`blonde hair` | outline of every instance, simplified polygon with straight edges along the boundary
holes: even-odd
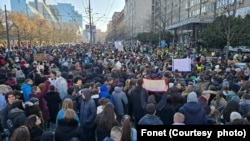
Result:
[[[76,112],[72,109],[67,109],[66,111],[65,109],[64,117],[62,118],[69,119],[74,119],[75,113]]]
[[[72,109],[73,109],[73,101],[69,98],[67,98],[63,100],[62,107],[63,110]]]

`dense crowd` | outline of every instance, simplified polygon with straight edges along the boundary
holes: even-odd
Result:
[[[249,57],[243,53],[234,54],[226,60],[223,52],[218,52],[216,57],[208,59],[206,50],[200,48],[192,49],[186,46],[153,47],[149,45],[130,45],[123,48],[117,48],[112,44],[77,44],[75,45],[66,45],[42,47],[32,47],[24,48],[16,47],[11,50],[2,47],[0,51],[0,83],[1,137],[16,141],[53,141],[74,141],[78,140],[85,141],[137,141],[137,135],[136,126],[141,125],[246,125],[250,123],[250,75]],[[190,57],[191,63],[191,72],[182,72],[178,70],[172,70],[172,60]],[[160,80],[165,80],[166,86],[163,91],[149,91],[144,87],[143,79]],[[235,67],[237,62],[246,62],[246,67]],[[39,54],[45,55],[37,60]]]

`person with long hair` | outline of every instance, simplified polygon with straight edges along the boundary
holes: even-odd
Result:
[[[55,141],[68,141],[74,137],[80,138],[80,134],[78,124],[78,122],[75,118],[74,120],[75,112],[73,109],[67,109],[66,111],[65,109],[64,117],[58,121],[58,126],[56,127],[55,134]]]
[[[64,116],[66,110],[69,109],[73,109],[73,103],[72,99],[68,98],[65,98],[62,103],[62,107],[58,113],[57,114],[56,121],[56,125],[58,125],[58,122],[60,118],[61,120]],[[74,119],[76,119],[78,121],[78,125],[80,125],[79,120],[79,118],[77,114],[75,112]]]
[[[10,141],[30,141],[30,134],[28,128],[25,126],[21,126],[17,128],[16,128],[13,133],[10,139]]]
[[[137,133],[136,129],[132,127],[132,120],[130,116],[129,115],[125,115],[122,117],[121,124],[122,130],[122,134],[121,141],[137,141]]]
[[[108,136],[110,136],[110,132],[113,126],[118,126],[118,120],[117,122],[114,109],[114,105],[110,102],[106,104],[102,112],[103,113],[98,114],[95,120],[96,126],[97,141],[103,141],[104,138]]]
[[[40,141],[40,139],[44,131],[40,126],[41,122],[41,118],[34,114],[35,115],[30,115],[25,121],[24,125],[28,128],[30,135],[30,141]]]

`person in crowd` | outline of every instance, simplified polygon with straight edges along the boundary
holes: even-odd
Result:
[[[94,87],[91,91],[92,95],[91,98],[94,100],[97,107],[99,106],[99,98],[100,100],[99,95],[99,89],[95,88]]]
[[[185,122],[183,122],[187,125],[206,125],[207,123],[207,118],[206,113],[203,107],[199,104],[198,105],[198,101],[197,94],[194,92],[192,92],[188,94],[187,99],[187,103],[185,103],[181,108],[180,106],[179,112],[183,113],[185,117]]]
[[[103,141],[103,140],[105,137],[110,135],[111,128],[114,126],[118,126],[119,124],[116,118],[116,115],[114,109],[114,105],[110,103],[107,103],[104,108],[102,112],[101,113],[97,115],[96,120],[95,118],[96,130],[97,140],[99,141]]]
[[[243,112],[243,114],[244,118],[249,111],[250,113],[250,94],[244,94],[241,99],[240,103],[239,103],[241,108]]]
[[[162,102],[158,102],[156,106],[157,111],[156,114],[161,119],[165,126],[166,125],[171,125],[173,122],[173,118],[175,111],[172,101],[172,96],[166,93],[164,93],[160,101],[163,101],[163,104],[160,103]]]
[[[32,93],[28,96],[31,98],[35,98],[39,99],[39,105],[40,109],[42,112],[43,117],[44,121],[44,128],[47,128],[48,121],[50,117],[49,112],[48,106],[46,100],[45,101],[45,96],[48,90],[50,83],[49,81],[45,81],[45,83],[38,84],[40,85],[38,86],[33,86],[32,89]]]
[[[58,121],[63,118],[66,110],[69,109],[73,109],[73,101],[69,98],[65,98],[62,103],[62,107],[57,114],[56,121],[56,125],[58,125]],[[74,119],[78,121],[78,125],[80,125],[79,118],[77,114],[75,113]]]
[[[207,115],[209,115],[211,111],[210,104],[209,106],[208,102],[210,95],[210,93],[206,91],[203,91],[202,94],[198,99],[198,103],[203,107],[206,112]]]
[[[57,77],[57,72],[53,70],[51,70],[50,73],[50,78],[49,76],[48,80],[50,83],[50,84],[55,86],[56,87],[57,79],[56,75]]]
[[[12,105],[10,111],[8,113],[7,118],[11,123],[12,121],[12,126],[10,130],[10,134],[11,133],[17,128],[23,125],[24,125],[24,123],[26,119],[26,114],[23,101],[19,100],[17,101],[15,101]]]
[[[155,115],[156,113],[156,109],[155,104],[151,103],[149,103],[148,105],[147,103],[146,110],[147,113],[139,120],[138,125],[163,125],[163,123],[159,117]]]
[[[93,99],[91,99],[91,91],[87,88],[81,90],[81,94],[82,100],[80,110],[80,122],[81,128],[83,132],[85,139],[89,141],[94,141],[95,137],[95,126],[94,122],[96,117],[96,107],[95,103]]]
[[[58,126],[56,127],[55,134],[55,141],[68,141],[74,137],[80,138],[80,132],[78,124],[78,122],[74,117],[76,113],[75,112],[73,109],[67,109],[64,114],[64,117],[58,121]]]
[[[55,139],[54,140],[55,136],[54,138],[54,133],[51,131],[44,131],[42,135],[41,136],[40,141],[54,141]]]
[[[83,82],[83,77],[79,75],[77,75],[73,80],[73,85],[74,91],[76,95],[77,106],[77,110],[76,112],[79,116],[81,104],[82,98],[81,99],[80,89],[81,91],[84,87],[83,83],[82,80]]]
[[[145,109],[147,104],[148,94],[146,90],[142,87],[142,83],[143,85],[142,79],[138,79],[136,82],[136,86],[131,92],[130,98],[131,104],[131,108],[132,116],[133,116],[135,121],[135,125],[138,125],[139,120],[144,116],[146,112]]]
[[[123,91],[121,87],[117,86],[114,88],[114,92],[112,94],[113,99],[115,108],[115,112],[117,117],[118,122],[120,123],[123,116],[123,115],[127,114],[127,108],[128,100],[126,95]]]
[[[122,130],[119,126],[116,126],[112,127],[110,134],[110,136],[105,137],[103,141],[121,141],[122,134]]]
[[[61,103],[61,99],[58,92],[57,93],[55,86],[50,84],[49,89],[45,96],[45,100],[46,100],[49,112],[50,117],[49,120],[50,124],[50,128],[53,129],[55,128],[56,118],[58,111],[59,113]]]
[[[113,103],[114,103],[113,98],[111,95],[111,93],[109,93],[109,89],[111,86],[111,84],[109,83],[113,82],[109,76],[109,80],[106,80],[104,84],[101,85],[99,94],[99,98],[104,98],[102,97],[110,99],[110,102]]]
[[[10,141],[31,141],[30,138],[30,134],[28,128],[25,126],[21,126],[17,128],[16,128],[10,138]]]
[[[228,124],[231,124],[234,120],[239,119],[243,119],[242,115],[238,112],[234,111],[233,110],[230,114],[230,123]]]
[[[106,104],[109,103],[109,99],[107,98],[100,98],[99,101],[99,106],[97,106],[97,115],[101,113],[105,107]]]
[[[173,117],[173,121],[172,125],[185,125],[184,120],[185,122],[185,118],[184,114],[180,113],[181,112],[176,112]]]
[[[24,125],[28,128],[30,135],[30,141],[40,141],[40,139],[44,131],[40,126],[41,126],[40,123],[41,125],[41,121],[40,117],[39,117],[36,115],[30,115],[25,121]]]
[[[216,95],[211,101],[210,106],[214,106],[215,108],[216,109],[221,110],[226,106],[227,102],[223,96],[223,95],[222,91],[219,91]]]
[[[77,96],[73,86],[71,86],[67,89],[67,93],[69,93],[61,100],[63,101],[67,98],[71,99],[73,103],[73,108],[76,113],[77,111],[77,99],[76,98]]]
[[[5,98],[3,93],[0,93],[0,111],[3,109],[6,104]]]
[[[42,112],[39,106],[39,99],[34,97],[29,100],[30,101],[25,102],[25,107],[26,115],[27,117],[34,114],[41,118],[42,123],[43,125],[44,121],[43,117]]]
[[[122,134],[121,141],[137,141],[137,133],[136,129],[132,127],[132,120],[130,116],[129,115],[125,115],[122,117],[121,124]]]
[[[23,84],[21,86],[21,90],[23,94],[24,102],[30,101],[29,100],[29,95],[30,95],[33,83],[33,80],[29,78],[27,78]]]
[[[55,87],[58,92],[61,99],[63,99],[67,94],[67,87],[68,89],[67,84],[67,80],[61,76],[61,72],[59,71],[56,72],[56,77],[57,81],[56,82]]]
[[[228,124],[230,121],[230,116],[231,112],[235,111],[241,113],[239,102],[238,102],[234,100],[229,100],[231,101],[228,101],[227,105],[222,109],[221,114],[221,120],[224,124]]]
[[[14,92],[12,91],[10,91],[6,93],[5,96],[5,101],[7,102],[5,106],[1,111],[0,118],[1,125],[3,129],[8,129],[7,120],[8,120],[7,115],[8,117],[8,112],[11,110],[12,106],[16,99],[15,98]]]

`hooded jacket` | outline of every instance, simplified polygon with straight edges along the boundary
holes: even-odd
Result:
[[[96,117],[96,106],[95,101],[91,98],[91,94],[90,90],[86,88],[81,90],[83,95],[85,95],[85,99],[82,99],[80,111],[80,125],[86,128],[90,128],[94,127],[94,121]]]
[[[79,138],[80,137],[78,125],[78,121],[74,119],[63,119],[65,118],[58,120],[58,125],[55,131],[55,140],[58,141],[68,141],[72,138],[75,137]]]
[[[23,125],[24,125],[24,123],[26,119],[26,115],[25,115],[24,111],[18,108],[14,108],[10,110],[8,114],[7,119],[10,119],[11,120],[13,125],[13,129],[15,129]]]
[[[138,124],[141,125],[163,125],[163,123],[158,116],[151,114],[147,114],[143,116],[140,120]]]
[[[23,83],[21,86],[21,91],[23,91],[23,95],[24,101],[25,102],[29,101],[29,95],[31,92],[31,85],[26,83]]]
[[[207,120],[206,113],[204,109],[199,103],[195,102],[189,102],[185,103],[181,108],[180,106],[179,112],[183,113],[185,116],[185,121],[184,121],[186,125],[205,125],[207,124]]]
[[[115,108],[115,111],[118,116],[124,116],[122,115],[126,114],[125,107],[127,106],[128,102],[128,100],[126,94],[123,92],[121,87],[116,87],[115,86],[114,91],[112,94],[113,99]]]

